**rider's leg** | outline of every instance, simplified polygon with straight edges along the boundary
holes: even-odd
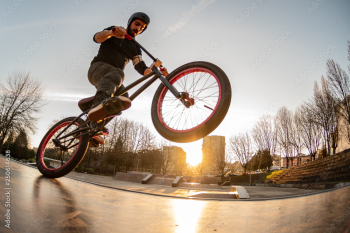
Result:
[[[102,62],[97,62],[92,64],[89,70],[88,74],[89,80],[97,89],[97,90],[93,104],[88,116],[90,120],[96,121],[108,115],[115,114],[131,106],[131,101],[124,97],[117,97],[113,99],[107,99],[113,96],[117,89],[117,88],[121,86],[124,79],[124,72],[120,69],[118,69],[106,63]]]
[[[122,90],[124,87],[123,83],[116,91],[115,94],[120,90]],[[128,92],[125,93],[120,96],[123,96],[127,98],[129,98],[129,96]]]

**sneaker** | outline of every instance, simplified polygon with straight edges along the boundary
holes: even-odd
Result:
[[[104,100],[99,104],[91,109],[88,114],[88,118],[92,121],[96,122],[106,117],[107,116],[113,115],[117,115],[120,111],[128,109],[131,105],[131,100],[125,97],[121,96],[117,97],[112,97]]]
[[[105,143],[104,139],[100,136],[95,136],[91,138],[98,142],[98,144],[104,145]]]
[[[93,138],[90,138],[89,142],[89,146],[94,148],[98,148],[99,147],[99,143]]]

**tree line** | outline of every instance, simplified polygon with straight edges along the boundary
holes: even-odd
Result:
[[[109,134],[104,136],[105,144],[95,148],[90,147],[82,162],[80,164],[76,169],[76,171],[81,172],[89,171],[89,172],[106,175],[113,175],[117,172],[126,172],[130,170],[137,171],[150,172],[160,174],[167,174],[177,163],[175,154],[171,153],[163,153],[163,146],[171,146],[171,142],[164,140],[159,140],[149,129],[144,123],[130,120],[120,117],[115,117],[107,126],[109,130]],[[180,167],[178,172],[180,176],[184,170],[185,172],[185,167]]]
[[[320,149],[324,150],[323,156],[327,156],[336,152],[339,140],[344,140],[350,144],[350,82],[348,73],[342,69],[338,63],[331,59],[326,62],[327,69],[327,73],[326,77],[322,76],[320,84],[315,81],[314,86],[313,97],[303,103],[293,112],[284,106],[279,109],[274,117],[266,114],[261,117],[258,122],[254,124],[251,131],[234,135],[229,138],[229,148],[239,162],[242,167],[246,170],[252,165],[254,166],[253,170],[269,168],[272,164],[271,157],[279,153],[287,159],[287,167],[301,152],[305,148],[308,152],[310,157],[310,161],[315,158],[316,153]],[[350,62],[350,40],[348,43],[348,58]],[[350,64],[348,67],[350,74]]]

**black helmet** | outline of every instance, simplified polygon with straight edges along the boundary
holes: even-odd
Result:
[[[148,15],[144,13],[140,12],[135,12],[137,13],[132,14],[128,21],[127,26],[128,28],[132,22],[136,19],[139,19],[146,23],[146,26],[140,34],[147,29],[147,27],[150,23],[150,19]]]

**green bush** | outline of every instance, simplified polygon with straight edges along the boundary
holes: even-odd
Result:
[[[92,168],[88,168],[88,173],[90,174],[94,174],[94,169]]]
[[[29,163],[33,163],[37,161],[33,158],[31,158],[27,161],[29,161]]]

